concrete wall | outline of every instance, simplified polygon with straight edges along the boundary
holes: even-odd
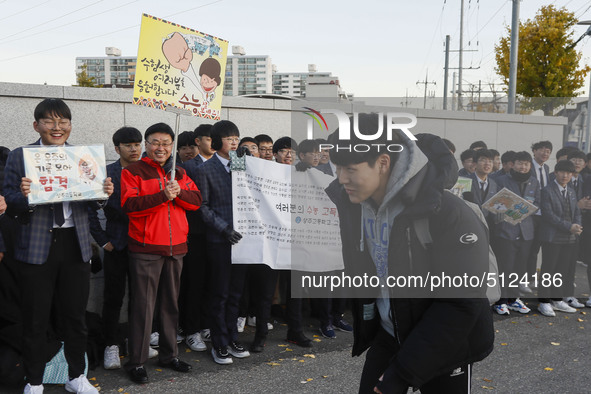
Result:
[[[3,129],[0,133],[0,144],[12,149],[35,141],[38,136],[32,127],[34,108],[40,100],[46,97],[58,97],[66,100],[73,112],[73,130],[69,141],[74,144],[101,143],[105,145],[108,161],[116,160],[116,156],[111,141],[112,133],[121,126],[133,126],[143,132],[148,126],[157,122],[165,122],[174,127],[175,115],[158,110],[132,105],[132,91],[127,89],[104,89],[24,84],[0,83],[0,117]],[[507,150],[529,150],[532,142],[550,139],[556,150],[562,146],[563,125],[567,124],[567,119],[562,117],[552,117],[465,112],[367,106],[362,103],[342,102],[335,106],[346,112],[356,111],[361,112],[408,112],[417,115],[418,123],[411,131],[415,133],[428,132],[450,139],[457,147],[456,157],[474,141],[481,140],[502,153]],[[291,108],[300,109],[304,106],[315,108],[327,108],[326,102],[319,100],[314,102],[236,97],[224,97],[224,105],[221,118],[230,120],[237,124],[243,136],[252,136],[262,133],[268,134],[275,139],[282,136],[291,134],[292,118]],[[193,117],[182,116],[180,130],[192,130],[199,124],[212,122]],[[326,115],[330,130],[334,130],[337,126],[335,117]]]

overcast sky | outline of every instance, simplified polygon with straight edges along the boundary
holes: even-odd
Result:
[[[279,72],[305,72],[309,63],[317,64],[319,71],[328,71],[339,77],[343,89],[360,97],[400,97],[406,95],[422,98],[424,85],[417,86],[416,82],[424,79],[428,70],[428,80],[437,82],[427,88],[442,97],[445,34],[452,35],[451,49],[459,49],[460,0],[372,0],[358,1],[316,0],[282,1],[260,0],[172,0],[168,1],[138,0],[0,0],[0,81],[57,85],[71,85],[75,83],[75,57],[80,56],[104,56],[104,47],[111,46],[120,48],[123,55],[137,55],[141,13],[147,13],[228,40],[230,55],[232,45],[242,45],[250,55],[270,55]],[[475,68],[464,72],[464,84],[499,83],[500,79],[495,73],[494,47],[511,21],[512,4],[510,0],[465,0],[464,45],[470,51],[464,54],[464,66]],[[579,0],[524,0],[521,4],[521,20],[532,18],[539,7],[545,4],[565,6],[583,20],[591,20],[591,1]],[[591,44],[587,38],[577,46],[583,53],[583,62],[591,63]],[[451,54],[451,67],[458,67],[458,53]],[[585,27],[576,27],[576,37],[585,31]]]

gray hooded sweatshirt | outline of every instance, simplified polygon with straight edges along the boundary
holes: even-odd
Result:
[[[393,322],[390,316],[390,295],[386,280],[388,273],[388,251],[389,235],[395,219],[404,210],[404,205],[398,197],[400,191],[423,167],[427,165],[428,159],[418,147],[414,141],[404,140],[404,148],[395,164],[387,185],[387,192],[379,208],[373,200],[369,199],[361,203],[362,209],[362,232],[361,247],[367,247],[369,252],[376,267],[377,274],[380,280],[381,294],[376,301],[381,320],[381,325],[390,335],[394,336]]]

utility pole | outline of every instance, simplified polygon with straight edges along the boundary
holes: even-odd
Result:
[[[517,74],[518,60],[519,27],[519,20],[520,0],[513,0],[512,16],[511,35],[510,58],[509,84],[508,91],[508,107],[507,114],[514,114],[515,110]]]
[[[455,111],[456,109],[456,72],[453,73],[452,86],[453,87],[452,94],[452,111]]]
[[[458,86],[458,110],[463,110],[462,99],[462,78],[463,56],[463,33],[464,11],[464,0],[461,0],[460,24],[459,55],[459,63]]]
[[[416,84],[424,84],[425,88],[424,93],[424,109],[426,109],[427,93],[427,88],[429,84],[437,85],[435,81],[429,82],[428,79],[428,71],[427,69],[426,76],[426,77],[424,81],[417,81]]]
[[[450,39],[450,35],[446,35],[445,48],[445,65],[444,84],[443,109],[447,111],[447,106],[448,84],[449,62],[449,53]]]

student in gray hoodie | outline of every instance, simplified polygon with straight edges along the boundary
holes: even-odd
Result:
[[[442,288],[420,287],[419,282],[428,283],[430,278],[446,275],[453,277],[481,277],[488,272],[488,233],[484,225],[465,202],[443,189],[455,183],[457,164],[440,137],[420,134],[416,142],[394,133],[392,140],[386,140],[386,132],[379,138],[370,142],[360,139],[351,129],[351,139],[339,140],[338,131],[329,137],[329,143],[335,146],[330,155],[337,166],[337,178],[326,190],[338,209],[346,275],[377,278],[377,284],[348,290],[353,299],[354,335],[353,356],[361,355],[369,347],[358,392],[406,393],[409,387],[420,388],[422,393],[468,393],[470,385],[470,370],[472,363],[482,360],[492,351],[494,334],[488,301],[485,296],[486,286],[464,286]],[[359,129],[375,131],[379,126],[378,114],[359,114]],[[399,143],[403,149],[397,153],[390,152],[385,148]],[[345,146],[366,150],[364,144],[372,147],[366,152],[335,148]],[[427,232],[431,238],[426,244],[418,238]],[[406,286],[391,279],[409,279]],[[410,281],[411,276],[415,276],[414,286]],[[419,225],[427,230],[418,231]]]

